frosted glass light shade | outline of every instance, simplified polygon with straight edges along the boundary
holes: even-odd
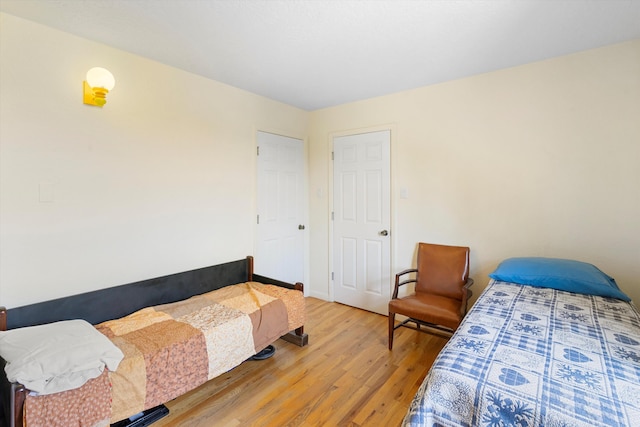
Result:
[[[100,67],[94,67],[87,72],[86,79],[87,83],[93,88],[103,88],[108,90],[106,91],[111,91],[115,85],[115,79],[112,73],[105,69]]]

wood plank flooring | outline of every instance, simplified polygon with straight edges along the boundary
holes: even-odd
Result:
[[[445,338],[403,328],[397,329],[393,350],[389,352],[387,341],[387,317],[335,303],[307,297],[307,323],[304,330],[309,334],[309,345],[302,348],[282,340],[275,342],[276,354],[269,359],[261,361],[247,361],[236,368],[208,382],[197,389],[165,404],[171,410],[168,416],[153,424],[154,427],[178,426],[191,427],[236,426],[399,426],[413,397],[435,358],[446,342]]]

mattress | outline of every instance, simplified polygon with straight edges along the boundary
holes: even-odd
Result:
[[[640,426],[640,314],[632,303],[613,298],[579,294],[553,289],[497,281],[492,279],[458,329],[437,358],[414,398],[403,422],[403,426],[559,426]]]
[[[76,389],[49,395],[28,395],[25,402],[25,419],[28,426],[66,427],[70,425],[105,426],[171,400],[193,389],[207,381],[235,367],[290,331],[303,326],[305,319],[304,299],[302,292],[254,282],[249,282],[226,287],[174,303],[145,308],[125,317],[96,325],[96,329],[109,338],[125,355],[115,372],[108,372]]]

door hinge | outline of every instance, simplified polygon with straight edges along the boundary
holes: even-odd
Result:
[[[332,272],[331,275],[331,279],[333,282],[334,278],[334,272]]]
[[[331,220],[334,221],[334,213],[332,210],[331,215]]]
[[[259,146],[257,146],[257,156],[259,156]]]
[[[332,150],[331,155],[331,159],[333,162],[334,158],[334,153]]]
[[[257,224],[259,224],[259,213],[257,216]]]

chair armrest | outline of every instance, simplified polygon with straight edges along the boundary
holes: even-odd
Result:
[[[463,295],[463,299],[462,301],[460,313],[463,318],[466,314],[468,309],[468,302],[469,298],[473,295],[473,293],[469,288],[474,284],[474,280],[472,278],[468,278],[465,284],[462,289]]]
[[[419,270],[415,269],[406,269],[396,274],[396,277],[411,273],[415,273]]]
[[[408,279],[401,282],[400,279],[401,276],[412,273],[416,273],[419,271],[416,269],[406,269],[396,274],[395,281],[394,291],[392,297],[392,299],[396,299],[398,295],[399,287],[406,284],[416,282],[416,279]]]

